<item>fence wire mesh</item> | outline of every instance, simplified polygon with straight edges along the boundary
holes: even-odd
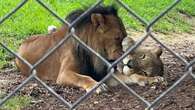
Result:
[[[189,62],[187,61],[182,57],[160,41],[157,38],[152,32],[152,28],[154,25],[156,23],[166,14],[176,6],[181,0],[175,0],[165,9],[157,16],[152,19],[151,21],[147,21],[139,15],[121,0],[114,0],[122,7],[131,15],[135,17],[139,21],[143,24],[145,25],[145,32],[141,39],[139,40],[122,55],[122,56],[112,63],[110,63],[103,57],[98,53],[96,52],[81,40],[75,33],[74,25],[82,18],[84,17],[91,11],[96,7],[100,5],[105,0],[96,0],[98,1],[91,6],[91,7],[75,20],[71,23],[67,22],[63,18],[59,17],[57,13],[52,10],[46,3],[41,0],[36,0],[34,1],[38,3],[43,7],[61,22],[67,24],[70,30],[68,34],[57,44],[51,49],[39,60],[33,65],[32,65],[27,61],[16,53],[10,49],[2,42],[0,42],[0,45],[10,53],[16,57],[28,66],[31,70],[31,75],[19,85],[18,86],[15,90],[8,94],[7,96],[0,100],[0,106],[1,106],[14,95],[18,91],[31,81],[32,79],[36,80],[55,97],[59,100],[70,109],[74,109],[78,107],[81,102],[82,102],[88,97],[100,86],[109,78],[112,77],[118,81],[120,83],[128,90],[130,94],[132,94],[146,104],[148,110],[149,109],[153,109],[155,105],[160,102],[162,98],[170,92],[174,90],[178,85],[180,83],[188,76],[191,75],[194,79],[195,77],[195,76],[192,72],[192,66],[195,62],[195,58],[193,61]],[[59,95],[51,88],[40,79],[37,77],[36,72],[36,67],[42,63],[44,61],[62,45],[70,38],[72,38],[76,40],[76,42],[79,42],[83,47],[84,48],[92,53],[101,60],[109,67],[107,72],[109,73],[95,86],[88,92],[73,103],[68,102],[68,101]],[[184,63],[185,65],[185,72],[182,77],[178,80],[171,86],[165,91],[158,96],[154,101],[150,102],[146,100],[141,96],[135,92],[135,91],[120,80],[114,73],[113,68],[127,56],[130,52],[136,48],[141,45],[141,43],[145,41],[149,36],[151,38],[163,47],[178,59]],[[0,20],[0,25],[11,16],[15,13],[29,1],[30,0],[23,0],[10,12],[2,18]]]

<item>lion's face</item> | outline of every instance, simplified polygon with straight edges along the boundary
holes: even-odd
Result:
[[[100,52],[104,51],[104,55],[103,56],[109,61],[113,61],[120,57],[122,54],[123,53],[122,48],[122,41],[125,36],[126,38],[126,32],[124,26],[121,21],[119,17],[112,15],[104,15],[104,16],[100,14],[93,14],[92,17],[92,21],[93,25],[95,25],[96,30],[95,34],[96,33],[95,37],[99,39],[96,39],[98,44],[97,44],[102,51]]]
[[[154,48],[156,49],[151,48],[147,47],[149,48],[143,47],[145,48],[138,48],[130,55],[126,57],[123,61],[124,66],[123,69],[124,74],[128,74],[133,72],[137,72],[144,75],[149,76],[162,76],[163,74],[163,64],[160,58],[161,52],[162,54],[162,49],[159,47]]]
[[[160,58],[160,57],[162,53],[162,49],[159,47],[138,47],[125,58],[123,59],[122,63],[123,64],[118,66],[120,71],[125,74],[128,75],[132,74],[133,73],[139,73],[143,75],[150,76],[162,76],[163,74],[163,64]],[[123,41],[122,43],[123,47],[123,51],[126,51],[128,48],[129,47],[133,45],[134,43],[133,39],[126,37]]]

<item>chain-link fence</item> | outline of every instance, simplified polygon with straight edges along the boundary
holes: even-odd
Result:
[[[8,100],[18,91],[31,81],[32,79],[36,80],[42,85],[52,94],[65,105],[70,109],[74,109],[79,106],[79,104],[85,100],[88,97],[100,86],[109,78],[112,77],[115,79],[125,87],[128,91],[139,99],[146,104],[148,110],[149,109],[153,109],[153,108],[157,103],[161,101],[161,99],[171,91],[172,91],[176,88],[179,83],[183,81],[186,77],[190,75],[194,78],[195,78],[195,76],[192,72],[192,66],[195,62],[195,59],[190,62],[187,61],[182,57],[178,54],[173,51],[168,47],[164,44],[160,42],[152,32],[152,28],[154,25],[156,23],[166,14],[180,2],[182,0],[175,0],[164,10],[157,16],[149,22],[141,17],[121,0],[115,0],[118,4],[126,10],[127,10],[129,14],[130,14],[140,21],[141,23],[145,25],[145,32],[141,39],[137,41],[134,45],[125,52],[122,56],[112,63],[110,63],[99,54],[96,52],[82,41],[75,33],[74,25],[82,18],[84,17],[91,11],[96,7],[101,4],[105,0],[99,0],[95,3],[80,16],[75,20],[71,23],[70,23],[66,21],[60,17],[52,10],[41,0],[34,0],[42,6],[61,22],[67,24],[69,28],[71,31],[57,44],[51,49],[39,60],[33,65],[32,65],[27,61],[16,53],[10,49],[4,44],[0,41],[0,45],[10,53],[12,54],[19,59],[28,66],[31,70],[31,75],[26,79],[13,91],[5,97],[4,98],[0,100],[0,106],[1,106]],[[68,102],[67,100],[63,98],[59,95],[51,88],[47,85],[40,79],[37,77],[36,72],[36,67],[44,61],[56,50],[68,40],[69,38],[73,38],[74,39],[78,42],[86,49],[92,53],[101,60],[108,66],[108,74],[96,85],[88,92],[73,103]],[[139,46],[144,41],[148,38],[149,37],[150,37],[163,47],[172,54],[178,59],[182,61],[185,65],[185,71],[184,75],[165,91],[158,96],[153,102],[150,102],[146,100],[125,84],[114,74],[113,75],[113,70],[114,66],[115,66],[133,50]],[[1,24],[11,16],[15,13],[29,1],[27,0],[23,0],[17,7],[7,14],[7,15],[0,19],[0,24]]]

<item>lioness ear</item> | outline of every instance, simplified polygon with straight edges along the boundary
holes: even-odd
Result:
[[[159,46],[154,49],[154,53],[158,56],[160,56],[162,53],[162,48]]]
[[[133,39],[129,37],[125,37],[122,42],[122,47],[124,52],[128,50],[127,49],[135,44],[134,40]]]
[[[91,20],[93,25],[97,30],[98,28],[100,32],[101,32],[105,31],[103,30],[104,24],[104,17],[100,14],[92,14],[91,16]]]

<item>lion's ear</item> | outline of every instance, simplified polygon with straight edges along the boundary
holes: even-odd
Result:
[[[97,29],[99,29],[100,33],[102,31],[103,33],[104,27],[104,19],[103,15],[99,14],[93,14],[91,15],[91,19],[93,26]]]
[[[161,56],[162,52],[162,48],[159,46],[157,46],[154,50],[154,52],[158,57]]]

